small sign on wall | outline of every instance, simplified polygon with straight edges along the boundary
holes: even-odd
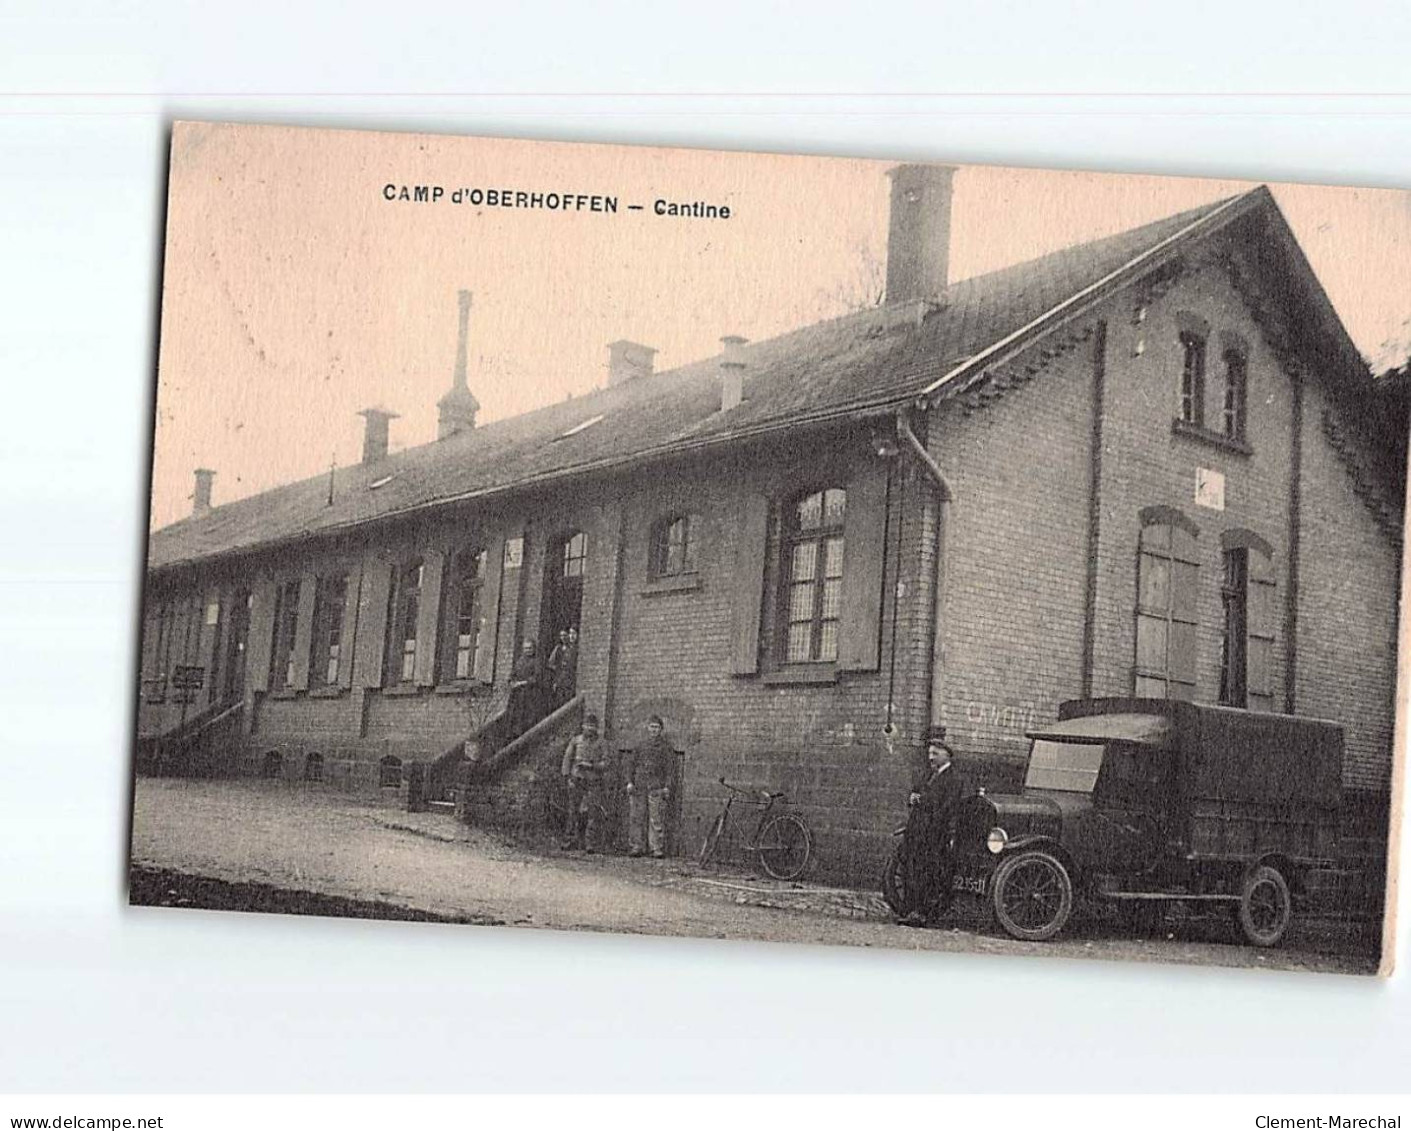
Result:
[[[205,623],[208,627],[218,625],[220,608],[219,603],[214,601],[207,604],[205,614]]]
[[[509,539],[505,542],[504,569],[513,569],[522,567],[524,541],[522,536]]]
[[[1199,506],[1218,511],[1225,510],[1225,477],[1223,473],[1212,469],[1198,468],[1196,474],[1195,503]]]

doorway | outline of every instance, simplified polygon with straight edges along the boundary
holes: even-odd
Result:
[[[229,704],[244,697],[246,658],[249,632],[252,595],[248,589],[238,589],[232,594],[229,615],[223,640],[218,641],[215,656],[221,672],[220,702]]]
[[[540,653],[546,662],[560,638],[560,632],[572,627],[581,632],[580,618],[582,609],[583,582],[586,565],[586,535],[580,531],[570,531],[550,544],[546,561],[544,598],[540,626]]]

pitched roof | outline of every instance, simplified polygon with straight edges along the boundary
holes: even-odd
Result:
[[[729,412],[720,412],[719,358],[711,358],[486,425],[335,473],[331,505],[328,474],[265,491],[160,528],[149,537],[148,569],[153,570],[338,530],[456,500],[474,498],[642,459],[659,457],[816,421],[885,410],[925,395],[942,396],[991,351],[1044,331],[1050,321],[1159,260],[1166,252],[1273,198],[1260,189],[952,285],[930,302],[892,304],[826,321],[742,348],[747,375],[747,399]]]

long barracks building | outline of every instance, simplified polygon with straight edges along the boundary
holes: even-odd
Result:
[[[719,357],[658,374],[647,346],[613,342],[607,388],[482,427],[466,370],[469,296],[462,296],[460,347],[436,442],[388,454],[389,411],[369,408],[362,464],[212,508],[210,472],[198,472],[194,514],[151,535],[145,599],[138,757],[215,773],[279,775],[325,789],[460,788],[462,815],[507,823],[536,819],[561,746],[585,709],[600,714],[614,746],[635,742],[647,715],[662,714],[681,753],[677,851],[694,847],[727,779],[787,791],[814,827],[821,874],[867,881],[879,871],[931,725],[944,724],[971,785],[1011,784],[1023,766],[1026,730],[1054,719],[1061,700],[1088,695],[1170,696],[1335,719],[1345,726],[1347,843],[1371,847],[1384,837],[1391,764],[1406,423],[1364,365],[1265,188],[954,285],[946,280],[952,169],[905,165],[893,171],[886,304],[755,344],[728,337]],[[504,733],[498,711],[522,640],[549,645],[569,623],[582,632],[576,698],[522,736]]]

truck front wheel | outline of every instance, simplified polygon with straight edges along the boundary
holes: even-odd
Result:
[[[1238,920],[1245,939],[1252,945],[1271,948],[1279,943],[1288,929],[1292,916],[1292,901],[1287,881],[1277,869],[1269,865],[1259,865],[1248,872],[1243,881],[1238,909]]]
[[[1046,941],[1057,935],[1067,923],[1073,909],[1073,888],[1071,880],[1062,862],[1046,852],[1033,850],[1018,852],[1002,861],[994,874],[992,896],[994,917],[1002,929],[1013,938],[1025,941]]]

